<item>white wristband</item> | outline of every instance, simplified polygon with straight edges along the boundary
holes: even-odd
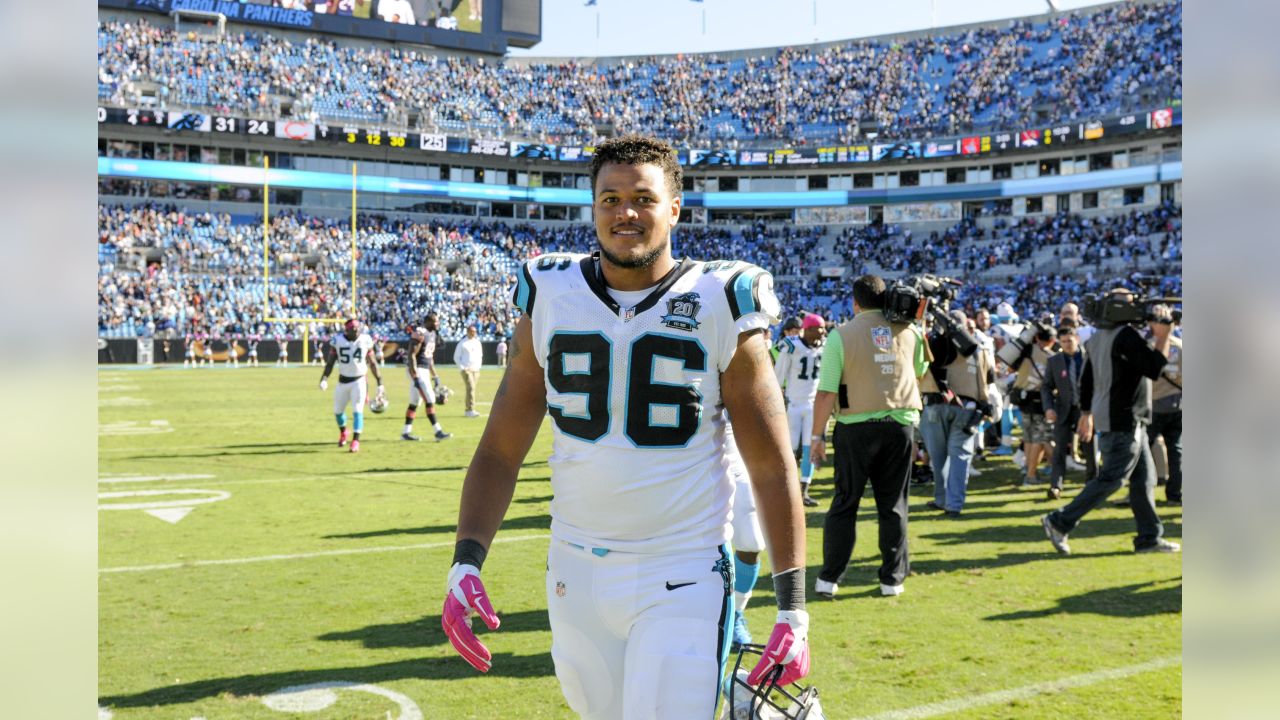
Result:
[[[811,438],[812,441],[820,441],[825,442],[825,436],[823,435],[813,435]]]

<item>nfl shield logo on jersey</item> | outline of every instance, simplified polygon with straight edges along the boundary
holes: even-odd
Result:
[[[871,329],[871,335],[874,345],[879,349],[886,350],[890,350],[892,346],[892,338],[890,328],[883,326],[876,326]]]
[[[699,322],[695,319],[701,307],[699,294],[695,292],[688,292],[675,297],[667,301],[668,308],[667,313],[661,320],[664,325],[676,329],[691,331],[699,327]]]

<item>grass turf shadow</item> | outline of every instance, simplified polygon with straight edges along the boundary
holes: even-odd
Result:
[[[1049,546],[1043,527],[1037,520],[1015,526],[1003,525],[992,525],[969,528],[952,532],[942,532],[920,535],[924,538],[941,545],[957,545],[979,543],[1038,542]],[[1133,535],[1136,530],[1133,517],[1112,518],[1088,517],[1071,534],[1072,540],[1112,535]],[[1180,531],[1168,534],[1176,538],[1180,533],[1181,522],[1166,522],[1164,528]]]
[[[374,684],[410,679],[451,680],[473,678],[479,674],[459,657],[436,657],[405,660],[374,665],[331,668],[312,670],[293,670],[215,678],[154,688],[134,693],[102,696],[98,699],[99,705],[112,709],[150,707],[191,703],[224,694],[239,697],[263,696],[289,686],[339,681]],[[537,678],[554,676],[554,665],[549,652],[518,656],[508,653],[495,653],[492,667],[486,676],[512,678]]]
[[[1065,614],[1088,614],[1115,617],[1136,618],[1168,613],[1182,613],[1182,582],[1166,587],[1152,587],[1181,578],[1175,578],[1170,580],[1146,582],[1100,589],[1057,599],[1057,604],[1053,607],[1036,610],[1024,610],[985,617],[986,621],[1006,621],[1044,618]]]
[[[371,649],[400,648],[422,648],[448,645],[448,641],[442,629],[440,615],[430,615],[408,622],[372,625],[352,630],[332,632],[318,636],[319,641],[358,642],[364,647]],[[550,631],[549,618],[545,609],[505,613],[499,608],[497,612],[501,622],[498,632],[506,633]],[[479,633],[482,637],[488,631],[482,629]]]

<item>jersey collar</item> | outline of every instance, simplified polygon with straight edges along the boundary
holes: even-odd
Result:
[[[611,311],[616,316],[621,314],[623,310],[608,292],[600,266],[600,254],[597,250],[580,261],[580,268],[589,288]],[[631,310],[637,315],[654,306],[672,285],[694,268],[695,263],[687,258],[683,258],[665,275],[649,294]]]

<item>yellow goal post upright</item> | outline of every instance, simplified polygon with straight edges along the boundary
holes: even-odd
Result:
[[[301,324],[303,329],[302,346],[302,364],[309,363],[309,332],[311,323],[324,323],[343,322],[346,318],[338,317],[322,318],[318,317],[300,318],[270,317],[269,266],[270,219],[269,214],[269,178],[270,168],[268,155],[263,153],[263,288],[264,292],[263,301],[262,323]],[[357,187],[358,182],[357,163],[352,162],[351,208],[351,260],[350,279],[351,283],[350,316],[356,317],[357,269]]]

